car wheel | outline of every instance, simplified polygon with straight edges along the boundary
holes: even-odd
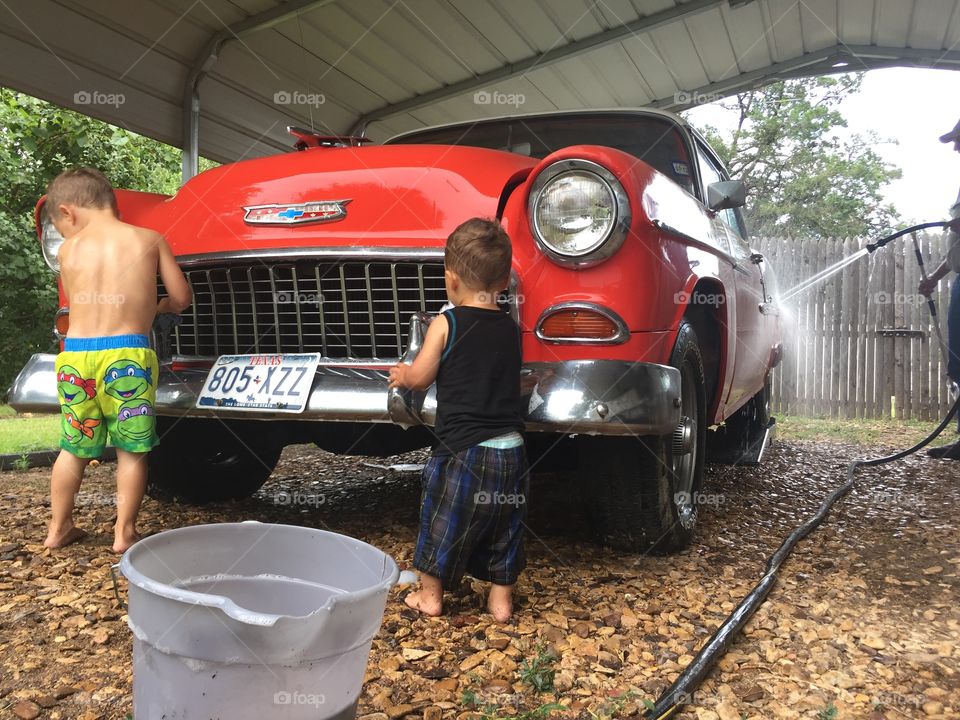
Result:
[[[702,358],[693,327],[683,322],[669,363],[681,372],[681,421],[672,436],[636,438],[590,437],[582,438],[580,458],[580,478],[581,498],[600,541],[620,549],[661,554],[679,551],[689,545],[693,537],[698,517],[697,500],[702,483],[705,442],[705,396]]]
[[[162,442],[148,454],[148,476],[147,493],[155,499],[200,504],[246,498],[258,490],[271,474],[279,458],[283,445],[274,435],[269,423],[246,421],[223,421],[216,419],[177,418],[159,417],[157,430]]]
[[[745,405],[725,420],[723,426],[710,432],[707,447],[709,461],[728,464],[755,464],[758,453],[758,444],[762,444],[771,420],[771,400],[770,381],[768,375],[762,389],[755,394]]]

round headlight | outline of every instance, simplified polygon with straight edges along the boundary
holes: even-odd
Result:
[[[49,219],[45,219],[42,224],[41,241],[42,252],[46,263],[53,271],[59,273],[60,267],[58,256],[58,252],[64,241],[63,237]]]
[[[531,190],[529,211],[534,235],[541,248],[557,262],[578,267],[593,265],[607,258],[619,248],[630,225],[629,204],[623,187],[608,170],[590,161],[567,160],[550,165],[538,176]]]

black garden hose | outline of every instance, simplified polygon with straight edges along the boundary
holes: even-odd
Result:
[[[779,548],[768,559],[763,577],[713,634],[676,680],[644,715],[647,720],[664,720],[690,701],[694,693],[756,610],[760,607],[776,584],[779,570],[798,542],[807,536],[823,522],[836,502],[851,490],[855,482],[856,468],[873,466],[894,462],[918,451],[934,440],[948,425],[960,407],[960,395],[934,431],[921,441],[908,449],[884,457],[852,461],[847,467],[846,481],[825,498],[816,514],[788,535]],[[927,228],[948,226],[948,222],[940,221],[919,224],[888,236],[866,246],[871,253],[897,238]],[[928,298],[933,320],[937,323],[935,304]],[[918,263],[923,267],[922,255],[916,250]]]

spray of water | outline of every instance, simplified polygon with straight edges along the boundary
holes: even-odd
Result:
[[[786,291],[780,295],[780,301],[785,302],[819,284],[825,281],[851,264],[869,253],[869,249],[865,247],[801,282],[792,288]]]

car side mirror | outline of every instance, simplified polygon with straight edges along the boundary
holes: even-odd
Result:
[[[710,210],[715,211],[740,207],[744,206],[746,201],[746,189],[743,180],[729,180],[710,184],[707,188],[707,204]]]

